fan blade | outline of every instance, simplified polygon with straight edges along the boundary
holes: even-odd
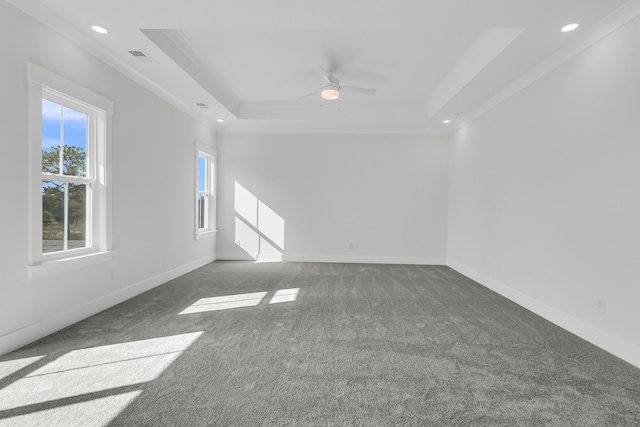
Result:
[[[340,86],[340,90],[342,91],[355,93],[371,95],[375,94],[376,90],[377,89],[346,86]]]
[[[318,90],[316,90],[314,91],[309,93],[299,97],[297,98],[300,99],[308,98],[314,95],[318,95]]]
[[[330,84],[332,83],[329,78],[328,75],[329,73],[319,66],[315,66],[314,69],[322,81],[322,82],[326,84]]]

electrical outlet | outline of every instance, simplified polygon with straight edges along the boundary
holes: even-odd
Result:
[[[601,313],[605,313],[606,300],[601,298],[598,298],[596,304],[597,311]]]
[[[108,278],[110,281],[114,280],[114,270],[112,269],[108,271]]]
[[[348,245],[348,249],[350,249],[350,250],[354,248],[354,246],[352,242],[349,242]]]

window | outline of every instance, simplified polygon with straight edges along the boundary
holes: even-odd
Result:
[[[195,167],[196,171],[195,212],[195,235],[196,239],[213,236],[216,231],[216,205],[215,194],[216,184],[215,180],[216,156],[215,150],[201,143],[196,143],[196,163]]]
[[[75,110],[62,104],[73,105],[73,102],[66,102],[43,89],[42,111],[42,253],[50,253],[91,246],[90,218],[86,214],[91,211],[87,208],[87,195],[91,194],[92,178],[91,170],[87,170],[88,151],[87,142],[90,112],[78,111],[83,109],[74,105]]]
[[[30,178],[30,246],[29,273],[31,278],[108,260],[110,256],[110,205],[108,158],[111,119],[113,103],[99,95],[33,64],[29,64],[30,100]]]

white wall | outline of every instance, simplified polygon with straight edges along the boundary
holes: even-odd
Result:
[[[448,256],[453,266],[499,288],[578,332],[606,346],[627,345],[627,358],[640,365],[640,281],[638,274],[640,263],[640,62],[640,19],[636,19],[495,108],[453,135],[451,153]],[[604,314],[597,310],[597,299],[606,301]]]
[[[0,169],[0,182],[4,183],[0,206],[0,354],[47,330],[48,324],[59,327],[78,316],[114,302],[142,288],[130,287],[139,284],[149,287],[212,258],[215,252],[215,239],[194,240],[194,140],[215,146],[214,132],[160,99],[61,36],[45,27],[5,2],[0,0],[0,94],[0,133],[3,165]],[[33,62],[114,101],[113,134],[113,261],[32,281],[27,278],[27,261],[28,97],[27,62]],[[109,280],[109,271],[114,273],[113,280]]]
[[[219,176],[218,258],[241,259],[254,258],[258,249],[257,240],[269,224],[267,217],[255,227],[251,219],[236,223],[238,216],[255,216],[257,199],[267,205],[257,210],[276,214],[273,234],[280,240],[284,228],[284,247],[277,246],[266,254],[283,254],[285,260],[316,260],[320,261],[444,263],[446,255],[447,185],[447,143],[444,137],[396,135],[381,135],[219,134],[218,138]],[[247,195],[236,193],[236,182],[256,198],[245,206],[238,206]]]

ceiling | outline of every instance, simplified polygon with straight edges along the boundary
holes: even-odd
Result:
[[[207,121],[221,132],[338,132],[446,134],[458,128],[640,14],[640,0],[329,0],[319,1],[291,0],[7,0],[25,12],[67,36],[109,64],[194,117]],[[332,68],[342,85],[376,88],[375,95],[342,92],[337,101],[323,101],[319,95],[322,84],[316,67]],[[574,21],[581,25],[575,32],[562,33],[559,28]],[[109,28],[109,34],[103,36],[90,30],[91,24]],[[146,58],[133,57],[131,50],[144,51]],[[315,90],[318,94],[300,99]]]

